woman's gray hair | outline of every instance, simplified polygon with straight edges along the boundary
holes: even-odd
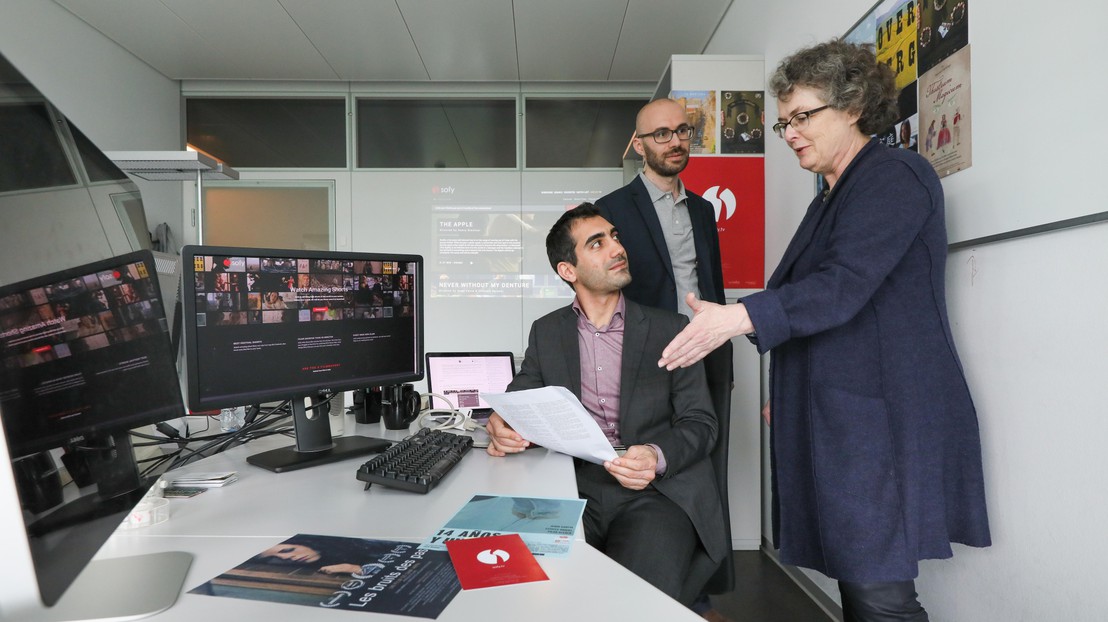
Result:
[[[858,128],[863,134],[872,135],[893,125],[899,117],[894,73],[888,66],[877,61],[871,45],[852,44],[839,39],[833,39],[798,51],[782,60],[770,80],[770,91],[778,100],[787,99],[796,87],[812,88],[820,92],[822,100],[833,109],[859,114]]]

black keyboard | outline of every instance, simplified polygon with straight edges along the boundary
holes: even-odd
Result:
[[[417,433],[399,442],[361,466],[356,475],[357,479],[366,483],[367,491],[373,483],[413,492],[426,493],[436,486],[461,459],[473,444],[473,438],[443,431],[424,428]]]

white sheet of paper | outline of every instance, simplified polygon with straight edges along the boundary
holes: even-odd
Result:
[[[514,429],[525,439],[544,447],[598,464],[615,459],[618,455],[595,421],[572,392],[560,385],[507,393],[483,394],[483,398]]]

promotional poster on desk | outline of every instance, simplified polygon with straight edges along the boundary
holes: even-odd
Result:
[[[304,534],[300,534],[272,546],[232,569],[193,589],[189,593],[293,604],[330,609],[340,609],[436,619],[461,588],[449,556],[445,552],[420,549],[414,543]]]

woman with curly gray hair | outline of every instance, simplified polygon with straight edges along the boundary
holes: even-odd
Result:
[[[822,175],[827,187],[812,202],[765,289],[727,307],[690,300],[696,316],[665,350],[659,363],[670,368],[691,364],[732,336],[746,335],[761,353],[770,352],[770,397],[762,413],[771,430],[774,539],[783,562],[814,569],[838,580],[846,621],[929,620],[914,590],[920,560],[952,557],[951,542],[977,546],[990,545],[977,416],[952,338],[945,300],[946,238],[943,189],[931,165],[913,151],[888,148],[869,136],[892,125],[898,119],[893,75],[868,48],[834,40],[804,49],[781,61],[769,84],[780,105],[774,130],[794,152],[802,168]]]

